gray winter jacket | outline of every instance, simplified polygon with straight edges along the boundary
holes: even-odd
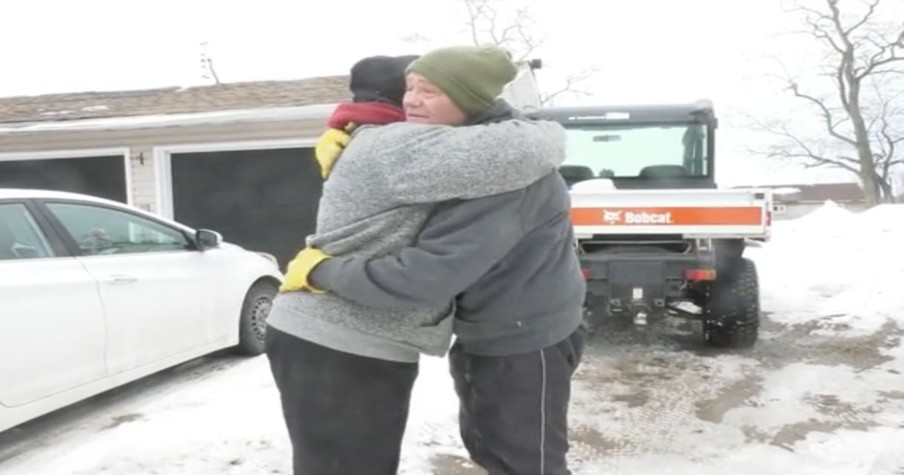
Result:
[[[440,205],[425,225],[414,245],[380,257],[347,256],[326,260],[316,267],[309,278],[314,285],[374,308],[434,307],[453,299],[458,303],[453,332],[465,352],[490,356],[525,354],[555,345],[581,326],[586,285],[574,247],[574,233],[570,217],[571,203],[565,182],[558,172],[552,173],[521,190],[470,200],[453,200]]]
[[[565,159],[565,131],[559,123],[516,119],[494,123],[461,127],[404,123],[362,128],[356,132],[325,183],[319,209],[316,234],[308,238],[308,245],[319,247],[331,256],[380,256],[412,244],[438,203],[455,199],[473,199],[522,189],[554,171]],[[332,349],[374,358],[406,362],[416,362],[420,353],[441,356],[446,353],[452,339],[453,301],[432,308],[382,309],[368,307],[332,293],[319,294],[292,292],[277,295],[267,323],[279,330]]]

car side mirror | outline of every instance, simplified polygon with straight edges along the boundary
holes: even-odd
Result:
[[[221,244],[223,240],[222,235],[214,231],[205,229],[196,230],[195,240],[198,246],[201,251],[218,248]]]

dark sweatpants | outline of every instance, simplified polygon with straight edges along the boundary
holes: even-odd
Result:
[[[450,352],[450,367],[460,401],[460,429],[463,442],[473,461],[487,470],[489,475],[567,475],[571,473],[567,467],[566,455],[568,451],[568,412],[571,378],[580,361],[584,345],[584,329],[580,328],[569,337],[557,344],[539,351],[511,356],[482,356],[465,353],[457,341]]]
[[[267,332],[267,354],[275,381],[281,397],[284,417],[292,444],[294,475],[395,475],[398,469],[402,440],[408,415],[411,391],[418,373],[418,363],[400,363],[354,355],[330,349],[295,337],[270,327]]]

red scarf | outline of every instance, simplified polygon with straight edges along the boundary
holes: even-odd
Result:
[[[336,129],[344,129],[349,123],[374,125],[382,125],[405,120],[405,115],[403,110],[392,105],[376,102],[358,102],[356,103],[342,103],[336,108],[328,121],[328,127]]]

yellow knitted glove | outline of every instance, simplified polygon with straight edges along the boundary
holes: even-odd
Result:
[[[344,130],[338,129],[329,129],[320,136],[315,147],[315,157],[320,167],[322,176],[325,180],[334,166],[340,155],[348,144],[351,138],[349,132],[352,124]]]
[[[280,288],[280,292],[290,292],[306,290],[315,293],[324,293],[324,291],[313,287],[308,280],[309,275],[315,267],[325,260],[331,257],[319,249],[307,247],[299,252],[296,256],[288,265],[284,281]]]

